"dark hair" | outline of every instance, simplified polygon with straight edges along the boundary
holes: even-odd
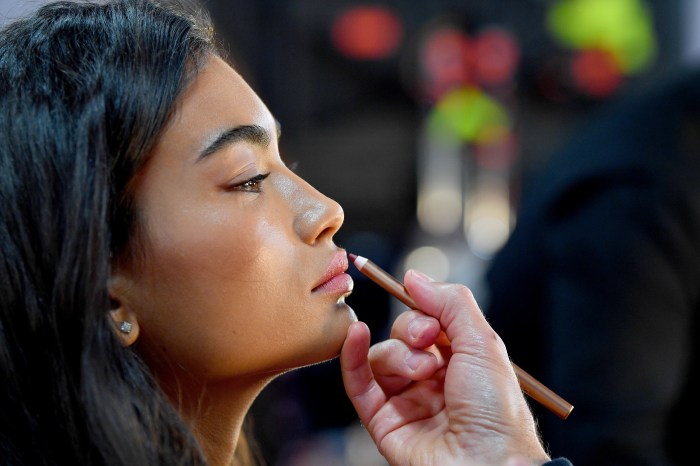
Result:
[[[129,183],[146,159],[182,93],[205,59],[216,52],[209,22],[193,8],[183,10],[145,0],[116,0],[98,3],[53,3],[6,27],[0,35],[0,460],[4,464],[85,464],[148,465],[205,464],[204,457],[194,437],[155,382],[149,370],[132,349],[120,346],[110,323],[108,287],[112,260],[126,249],[136,230]]]

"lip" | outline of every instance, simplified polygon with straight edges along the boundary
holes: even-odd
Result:
[[[312,292],[336,292],[346,293],[353,290],[353,281],[349,274],[345,273],[348,268],[348,261],[347,256],[344,250],[339,250],[333,257],[324,273],[313,288]]]

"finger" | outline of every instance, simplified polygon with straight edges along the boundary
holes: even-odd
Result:
[[[452,353],[468,353],[472,354],[476,351],[487,357],[497,353],[501,356],[497,359],[502,359],[505,352],[505,347],[498,336],[488,323],[470,291],[466,286],[460,285],[435,282],[419,272],[410,269],[405,276],[405,287],[422,312],[438,319],[450,342]]]
[[[395,339],[399,339],[416,348],[425,348],[435,343],[441,329],[439,321],[433,317],[425,315],[426,314],[413,310],[409,310],[400,314],[395,320],[392,326],[390,334],[390,338]]]
[[[433,317],[416,310],[409,310],[400,314],[395,320],[389,337],[399,339],[416,348],[423,349],[432,353],[436,356],[439,363],[438,367],[442,367],[451,357],[451,343],[442,330],[441,330],[439,321]],[[383,379],[380,383],[385,387]]]
[[[348,396],[356,410],[361,421],[367,425],[387,399],[381,387],[375,379],[368,358],[370,339],[369,329],[364,322],[354,322],[350,326],[340,354],[340,361],[343,383]]]
[[[430,377],[440,368],[444,365],[444,361],[438,359],[435,354],[408,346],[405,342],[395,339],[391,339],[373,345],[369,351],[369,360],[374,376],[388,395],[408,385],[411,381],[424,380]]]

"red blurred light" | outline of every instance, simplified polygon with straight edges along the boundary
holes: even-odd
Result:
[[[578,52],[573,58],[571,64],[571,71],[574,84],[579,91],[591,97],[598,98],[604,98],[614,93],[618,88],[622,80],[622,74],[619,66],[613,55],[605,50],[595,49],[589,49]]]
[[[332,24],[331,37],[333,43],[340,53],[352,59],[367,60],[377,60],[386,58],[395,52],[403,39],[403,27],[401,21],[394,12],[386,8],[374,6],[363,6],[349,9],[340,14]]]
[[[518,65],[520,57],[520,50],[517,43],[508,32],[500,28],[492,27],[481,32],[476,39],[475,44],[476,59],[475,64],[477,77],[479,81],[487,85],[497,85],[505,83],[511,80]]]
[[[469,37],[461,31],[451,28],[442,28],[429,35],[425,40],[421,49],[420,60],[424,77],[424,90],[432,99],[437,100],[444,93],[457,87],[474,84],[474,56],[473,46]]]

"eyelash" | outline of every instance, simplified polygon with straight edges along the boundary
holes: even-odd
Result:
[[[241,183],[231,186],[230,190],[237,191],[247,192],[254,193],[258,193],[262,192],[260,186],[265,179],[270,175],[269,171],[268,173],[262,174],[257,175]]]

